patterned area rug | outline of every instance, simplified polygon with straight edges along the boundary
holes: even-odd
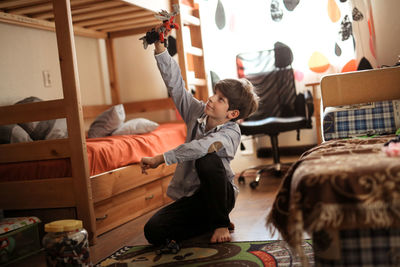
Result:
[[[236,242],[217,244],[207,244],[203,243],[183,245],[180,251],[176,254],[168,254],[158,255],[154,252],[155,248],[151,246],[144,246],[124,247],[106,259],[95,266],[113,266],[117,267],[144,266],[216,266],[220,267],[243,266],[255,267],[262,266],[272,267],[277,266],[281,267],[286,266],[301,266],[300,260],[292,254],[288,246],[284,241],[276,240],[272,241],[260,241]],[[314,259],[311,241],[306,240],[303,244],[304,250],[309,260],[310,266],[314,266]]]

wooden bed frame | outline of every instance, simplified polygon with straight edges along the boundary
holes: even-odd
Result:
[[[321,81],[321,89],[322,111],[324,111],[325,107],[331,107],[343,105],[347,105],[387,100],[400,99],[400,67],[392,67],[388,68],[368,70],[348,73],[326,75]]]
[[[0,163],[5,163],[64,158],[70,159],[72,168],[72,177],[10,182],[2,182],[0,186],[0,209],[7,210],[51,209],[67,208],[75,210],[76,218],[83,220],[84,227],[88,230],[93,245],[97,236],[170,201],[166,196],[165,190],[176,167],[163,165],[156,169],[149,171],[149,175],[143,175],[138,163],[102,174],[90,177],[86,149],[84,119],[94,117],[112,105],[82,106],[79,87],[74,39],[74,34],[94,38],[102,38],[106,40],[112,101],[113,105],[121,103],[114,59],[115,58],[113,40],[117,38],[145,32],[161,23],[153,17],[156,11],[146,8],[146,1],[138,0],[123,1],[119,0],[9,0],[0,2],[0,22],[52,31],[56,31],[64,99],[0,107],[0,124],[4,125],[16,123],[66,118],[68,127],[68,139],[48,140],[25,143],[0,145]],[[197,97],[204,100],[208,97],[207,83],[205,79],[196,78],[188,83],[186,74],[188,57],[182,43],[182,33],[177,31],[179,61],[186,84],[198,86],[201,90],[196,91]],[[138,102],[124,103],[126,113],[133,113],[174,109],[173,101],[169,98]],[[183,7],[183,17],[178,16],[176,22],[183,26],[187,24],[199,31],[198,6]],[[199,49],[193,49],[197,52],[196,61],[204,59],[199,54]],[[179,0],[172,0],[172,4],[179,3]],[[202,65],[204,75],[204,61]]]

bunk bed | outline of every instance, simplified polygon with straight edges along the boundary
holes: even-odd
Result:
[[[147,1],[135,0],[126,1],[118,0],[97,1],[93,0],[9,0],[0,2],[0,22],[52,31],[56,32],[64,99],[53,100],[0,107],[0,125],[66,118],[68,129],[68,139],[44,140],[32,142],[0,145],[0,164],[17,164],[21,162],[68,159],[71,167],[68,176],[43,179],[0,181],[0,209],[17,211],[22,210],[48,210],[56,215],[56,210],[66,210],[64,214],[81,219],[90,236],[93,244],[99,235],[147,212],[163,205],[170,201],[165,192],[176,166],[163,165],[153,170],[149,170],[147,175],[142,174],[139,164],[134,164],[92,175],[88,161],[87,148],[84,121],[95,117],[112,106],[121,103],[118,81],[115,65],[114,39],[146,32],[160,23],[153,15],[160,10],[150,10]],[[81,102],[74,39],[74,35],[105,39],[106,43],[111,91],[112,105],[83,106]],[[127,114],[174,109],[174,104],[170,98],[123,103]],[[181,33],[177,33],[178,37],[178,55],[186,82],[186,59],[184,53]],[[186,6],[185,17],[199,28],[198,18],[191,15],[199,13],[194,6]],[[202,99],[208,98],[205,80],[195,79],[194,84],[202,87]],[[178,15],[177,21],[182,27],[185,22]],[[180,1],[171,1],[174,5]]]

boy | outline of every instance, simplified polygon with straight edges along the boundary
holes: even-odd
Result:
[[[171,58],[163,44],[155,42],[155,56],[157,64],[170,95],[187,126],[187,135],[185,143],[172,150],[156,156],[142,158],[141,163],[142,170],[145,174],[147,168],[155,168],[163,163],[170,164],[178,163],[174,176],[167,189],[167,195],[176,201],[154,214],[144,227],[145,236],[149,243],[156,245],[165,245],[170,248],[180,241],[209,232],[213,232],[210,243],[227,242],[231,239],[228,227],[230,225],[229,214],[233,208],[238,190],[233,181],[234,174],[230,167],[229,163],[233,158],[240,143],[240,129],[235,121],[247,117],[256,110],[258,106],[257,97],[253,91],[253,85],[246,79],[228,79],[219,81],[215,86],[214,95],[210,97],[206,103],[196,100],[185,88],[178,64]]]

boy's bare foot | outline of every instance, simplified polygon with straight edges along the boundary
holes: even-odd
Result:
[[[217,243],[230,242],[231,240],[231,236],[229,231],[227,227],[220,227],[222,228],[217,228],[215,229],[210,241],[212,243]]]

